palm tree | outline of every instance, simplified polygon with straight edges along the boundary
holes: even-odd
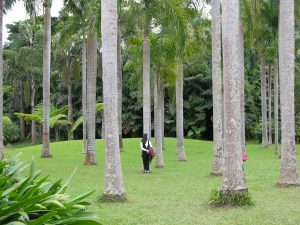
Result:
[[[279,155],[278,154],[279,131],[278,128],[279,121],[279,117],[278,113],[279,111],[278,107],[279,103],[279,79],[278,64],[278,60],[276,59],[274,63],[274,113],[275,137],[275,154]]]
[[[143,131],[144,135],[145,133],[149,135],[149,138],[151,135],[151,102],[150,81],[150,19],[151,21],[150,14],[150,8],[149,10],[150,1],[148,0],[144,0],[145,10],[145,28],[144,32],[143,53]]]
[[[183,70],[183,64],[182,60],[178,60],[177,62],[178,68],[178,73],[176,79],[176,124],[177,144],[177,150],[179,161],[186,161],[186,158],[184,148],[184,130],[183,125],[184,121],[183,112],[183,79],[184,75]]]
[[[83,123],[83,148],[82,152],[85,153],[87,152],[87,139],[86,141],[87,135],[87,122],[86,118],[87,106],[87,66],[87,58],[86,43],[85,34],[83,35],[82,48],[82,105]]]
[[[247,186],[245,182],[244,173],[242,167],[242,153],[241,149],[242,145],[241,124],[241,110],[236,110],[240,108],[240,77],[241,75],[239,59],[240,55],[240,47],[241,39],[239,0],[230,0],[222,2],[222,32],[223,54],[223,62],[224,68],[223,72],[224,76],[224,159],[223,182],[221,189],[222,194],[228,194],[233,195],[243,193],[243,194],[248,192]]]
[[[269,66],[268,79],[268,135],[269,133],[268,140],[268,144],[271,145],[272,143],[272,75],[271,70],[272,72],[271,66]]]
[[[126,198],[122,172],[119,146],[118,123],[117,87],[118,67],[115,62],[117,62],[118,54],[117,39],[118,41],[118,29],[117,0],[105,1],[107,0],[101,0],[101,21],[103,62],[103,82],[104,104],[105,105],[104,112],[105,122],[110,125],[105,127],[106,156],[105,171],[104,200],[117,201],[124,201]]]
[[[281,164],[279,183],[281,185],[299,185],[299,181],[297,169],[295,142],[295,123],[294,100],[294,87],[295,65],[295,28],[294,5],[294,1],[283,0],[280,1],[279,24],[279,66],[280,88],[280,93],[281,119],[282,127],[281,125],[282,137]]]
[[[222,106],[223,106],[222,99],[223,99],[222,94],[222,73],[221,68],[222,64],[221,57],[221,11],[221,5],[220,0],[212,0],[211,3],[212,9],[211,7],[212,23],[212,73],[213,95],[213,155],[212,168],[211,175],[220,175],[222,172],[222,166],[223,144],[223,137],[222,139],[223,134],[222,111],[223,113]]]
[[[45,0],[44,3],[45,12],[44,17],[44,41],[43,64],[43,101],[44,109],[43,114],[44,112],[43,123],[43,147],[41,157],[44,158],[48,158],[52,157],[50,149],[49,123],[50,109],[50,66],[51,44],[51,4],[52,4],[50,0]]]
[[[3,0],[0,0],[0,159],[4,157],[3,144],[3,50],[2,43],[3,33],[2,35],[3,29]]]
[[[87,150],[85,162],[85,165],[96,165],[95,140],[95,124],[96,110],[95,106],[96,102],[96,86],[97,64],[97,40],[94,31],[90,28],[88,33],[87,42],[87,97],[88,95],[87,102],[87,126],[88,130],[87,141]]]

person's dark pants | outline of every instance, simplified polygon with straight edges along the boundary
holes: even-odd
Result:
[[[144,170],[149,171],[150,158],[148,153],[144,151],[142,151],[142,156],[143,162]]]

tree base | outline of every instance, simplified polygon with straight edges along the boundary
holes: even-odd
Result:
[[[298,184],[291,184],[277,183],[276,186],[278,188],[291,188],[300,187],[300,186],[299,182]]]
[[[87,151],[85,160],[84,165],[90,166],[91,165],[97,165],[96,159],[94,154],[92,154],[88,152]]]
[[[215,207],[234,206],[253,206],[254,204],[249,194],[247,189],[243,190],[232,191],[226,190],[227,191],[222,190],[218,190],[214,189],[211,193],[210,200],[209,204]]]
[[[179,162],[186,162],[188,160],[186,159],[178,159]]]
[[[221,177],[224,175],[220,172],[214,172],[214,171],[210,173],[210,176],[215,177]]]
[[[43,154],[42,153],[41,158],[53,158],[52,154]]]
[[[124,193],[120,195],[102,194],[104,195],[100,198],[101,203],[102,202],[111,203],[117,203],[126,202],[127,200],[126,194]]]
[[[164,165],[155,165],[155,168],[164,168]]]

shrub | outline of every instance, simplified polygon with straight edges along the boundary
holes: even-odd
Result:
[[[72,176],[68,180],[65,184],[62,185],[60,180],[53,183],[48,182],[48,176],[40,178],[40,171],[35,170],[34,165],[34,161],[32,161],[31,165],[24,165],[21,161],[20,163],[17,157],[9,161],[1,160],[0,163],[0,224],[7,225],[22,225],[26,224],[35,225],[51,224],[70,225],[99,225],[94,214],[85,211],[91,203],[85,200],[92,192],[86,193],[70,200],[65,193],[69,182]],[[29,174],[23,177],[20,174],[30,166]]]
[[[20,136],[20,131],[18,126],[14,123],[9,123],[11,124],[6,124],[4,125],[3,134],[3,140],[5,144],[12,143],[13,143],[19,140]]]
[[[219,190],[213,189],[211,192],[210,201],[209,203],[213,206],[217,207],[228,206],[252,206],[255,204],[254,203],[251,198],[251,196],[247,193],[249,192],[240,192],[242,193],[236,192],[232,192],[228,191],[224,192]]]

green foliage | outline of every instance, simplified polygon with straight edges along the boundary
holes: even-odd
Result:
[[[3,141],[5,144],[17,142],[19,140],[20,136],[20,130],[18,125],[14,123],[9,123],[11,124],[5,124],[3,128]]]
[[[55,126],[62,125],[67,125],[70,123],[69,122],[66,118],[68,117],[64,114],[67,112],[68,108],[68,106],[64,106],[60,108],[57,108],[52,105],[50,107],[50,116],[49,125],[51,128]],[[20,117],[24,117],[24,119],[28,124],[30,121],[34,121],[38,123],[39,124],[43,124],[43,103],[39,103],[35,108],[34,114],[19,113],[15,113],[16,116]]]
[[[18,157],[14,157],[11,161],[0,161],[0,209],[0,224],[40,225],[47,224],[56,224],[73,225],[77,224],[86,225],[95,225],[100,224],[96,221],[96,217],[93,213],[86,212],[87,207],[92,204],[85,199],[93,193],[91,192],[85,193],[70,200],[65,193],[71,178],[63,185],[60,180],[53,183],[48,183],[48,176],[40,178],[41,172],[35,169],[35,162],[32,161],[31,165],[26,165],[18,160]],[[25,177],[21,175],[30,166],[30,171]]]
[[[251,198],[251,196],[247,193],[249,192],[232,192],[228,191],[224,192],[216,189],[213,189],[211,192],[210,200],[209,202],[212,206],[216,207],[229,206],[252,206],[255,204],[254,203]]]

